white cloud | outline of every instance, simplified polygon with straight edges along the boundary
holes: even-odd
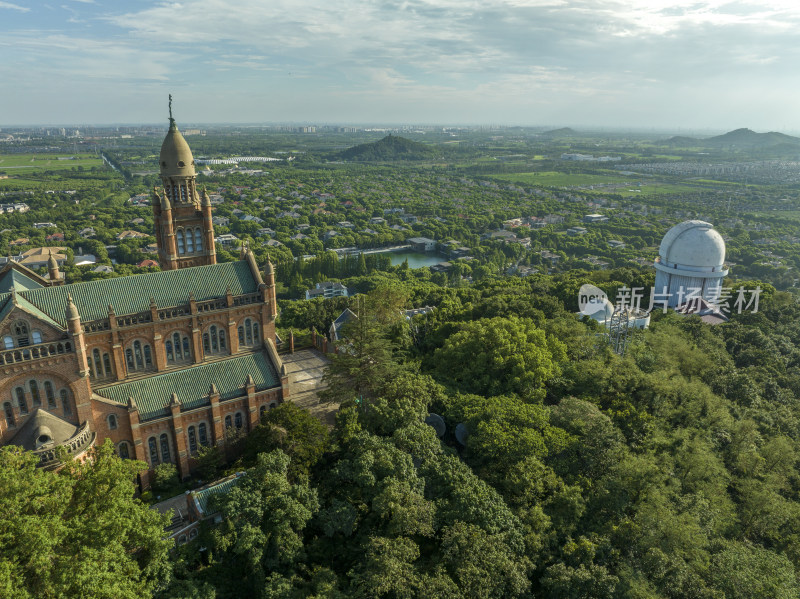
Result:
[[[0,1],[0,8],[15,10],[22,12],[29,12],[30,10],[29,8],[21,6],[11,3],[3,1]]]

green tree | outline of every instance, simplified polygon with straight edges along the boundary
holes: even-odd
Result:
[[[249,433],[244,442],[245,446],[243,457],[253,462],[258,454],[280,449],[291,458],[288,470],[290,478],[294,480],[300,474],[308,474],[310,469],[318,462],[328,446],[328,428],[306,410],[291,402],[286,402],[265,413],[260,424]]]
[[[136,473],[147,467],[144,463],[118,459],[111,441],[107,440],[105,444],[94,449],[90,459],[83,463],[68,462],[59,473],[37,469],[38,457],[14,446],[0,447],[0,596],[18,599],[52,597],[123,598],[136,599],[149,596],[169,577],[167,556],[171,541],[163,539],[167,518],[134,498]]]
[[[561,373],[560,363],[566,359],[566,348],[560,341],[546,334],[529,319],[494,317],[461,325],[460,330],[449,337],[433,357],[433,363],[437,377],[458,389],[487,396],[515,393],[530,401],[542,400],[545,394],[544,386],[547,381]]]

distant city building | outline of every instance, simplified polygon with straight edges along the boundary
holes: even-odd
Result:
[[[607,216],[600,214],[590,214],[584,216],[583,221],[585,223],[591,223],[606,222],[609,220]]]
[[[325,282],[317,283],[316,288],[306,290],[305,297],[307,300],[319,297],[327,298],[338,297],[348,297],[348,288],[338,282],[330,281],[323,281]]]
[[[437,243],[435,240],[423,237],[414,237],[407,240],[412,247],[415,251],[421,251],[425,252],[429,251],[433,251],[437,248]]]

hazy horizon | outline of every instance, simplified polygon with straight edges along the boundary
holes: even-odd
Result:
[[[184,2],[69,0],[60,5],[27,6],[15,1],[0,1],[0,77],[14,85],[3,101],[2,126],[107,125],[167,122],[167,94],[173,93],[175,117],[180,125],[273,123],[486,126],[572,127],[592,130],[724,132],[745,126],[757,131],[795,131],[794,106],[800,89],[791,69],[797,61],[800,6],[788,1],[673,0],[576,0],[410,0],[402,2],[355,0],[333,4],[312,0],[262,2],[243,0],[233,5],[221,0],[188,0]]]

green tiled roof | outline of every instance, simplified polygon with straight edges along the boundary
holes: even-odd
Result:
[[[227,263],[98,280],[61,286],[41,288],[18,292],[18,296],[23,297],[62,326],[66,327],[67,294],[71,294],[83,322],[108,317],[108,304],[113,305],[116,315],[133,314],[150,310],[150,297],[154,299],[159,308],[187,304],[189,292],[193,292],[197,302],[225,296],[229,286],[234,296],[258,291],[258,286],[246,261]],[[0,303],[5,296],[0,295]]]
[[[49,323],[57,328],[64,326],[55,321],[24,298],[21,294],[16,293],[17,306],[45,322]],[[1,322],[14,307],[14,303],[12,298],[12,294],[8,293],[4,294],[0,294],[0,303],[3,307],[0,310],[0,320]]]
[[[19,291],[41,288],[42,285],[20,272],[12,268],[4,274],[0,276],[0,291],[6,292],[10,292],[12,288]]]
[[[216,385],[222,401],[243,395],[245,383],[248,375],[252,375],[257,391],[274,387],[280,384],[268,357],[261,353],[256,353],[183,369],[141,379],[96,389],[96,394],[122,404],[127,404],[129,396],[136,400],[141,420],[147,420],[169,414],[169,405],[172,393],[176,393],[185,410],[196,408],[209,404],[208,394],[212,382]]]
[[[202,515],[208,515],[208,504],[211,497],[224,493],[226,493],[238,483],[238,474],[236,476],[212,486],[192,492],[192,495],[196,502],[196,503],[200,510]]]

